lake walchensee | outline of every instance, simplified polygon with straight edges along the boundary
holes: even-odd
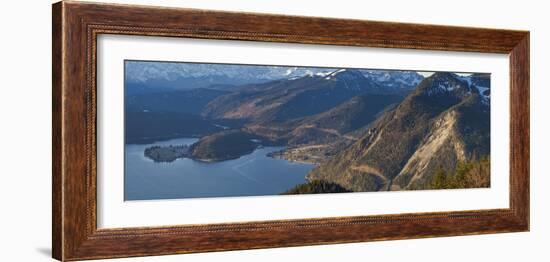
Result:
[[[315,165],[292,162],[282,159],[277,159],[265,156],[269,153],[283,149],[283,147],[265,147],[256,149],[253,153],[241,157],[237,159],[210,163],[201,162],[186,158],[178,159],[169,163],[158,163],[144,156],[144,150],[150,146],[177,145],[190,145],[198,140],[194,138],[182,138],[148,144],[129,144],[125,146],[125,200],[179,199],[185,198],[243,196],[276,195],[286,191],[298,184],[305,182],[305,176]]]

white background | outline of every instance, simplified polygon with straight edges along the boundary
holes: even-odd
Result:
[[[122,261],[281,261],[295,259],[320,261],[349,260],[354,259],[384,261],[478,261],[484,259],[490,261],[548,261],[549,256],[545,249],[550,241],[550,212],[548,208],[550,176],[550,169],[548,164],[550,143],[548,118],[550,93],[548,84],[550,29],[544,25],[548,21],[547,8],[542,1],[474,1],[462,0],[458,2],[389,0],[379,1],[306,1],[290,0],[250,1],[241,0],[223,1],[206,0],[198,1],[140,1],[134,0],[117,2],[139,3],[240,11],[246,11],[425,23],[518,29],[531,30],[531,197],[532,201],[531,232],[524,233],[393,241],[292,248],[286,248],[127,259]],[[51,20],[50,1],[8,1],[2,7],[0,13],[0,23],[2,35],[0,54],[1,75],[0,94],[0,173],[3,179],[0,185],[0,197],[2,212],[0,216],[0,240],[2,247],[0,257],[2,261],[49,261],[51,240],[51,130]]]

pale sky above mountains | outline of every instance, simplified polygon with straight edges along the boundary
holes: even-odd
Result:
[[[307,74],[326,73],[331,72],[338,69],[332,68],[308,67],[284,66],[252,65],[228,64],[202,63],[168,62],[152,61],[136,61],[128,60],[125,64],[126,76],[128,79],[140,82],[144,82],[150,79],[160,79],[173,80],[179,77],[195,77],[207,75],[221,75],[241,77],[245,74],[260,79],[275,79],[287,76],[302,76]],[[432,71],[415,71],[426,78],[435,73]],[[466,76],[471,75],[471,73],[456,73],[461,76]],[[374,71],[386,71],[383,69],[367,69]],[[415,70],[402,70],[405,71],[413,71]]]

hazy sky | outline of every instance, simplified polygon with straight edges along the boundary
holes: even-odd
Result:
[[[223,75],[229,77],[243,78],[243,77],[263,79],[267,80],[307,75],[308,74],[325,73],[337,70],[337,68],[305,67],[295,66],[279,66],[257,65],[224,64],[206,63],[165,62],[157,61],[137,61],[127,60],[125,63],[125,74],[127,79],[142,82],[152,79],[159,79],[174,80],[180,77],[198,77],[206,75]],[[425,78],[430,76],[435,72],[431,71],[416,71]],[[374,69],[363,69],[365,70],[385,72],[394,70]],[[457,73],[458,75],[465,76],[470,74],[462,73]]]

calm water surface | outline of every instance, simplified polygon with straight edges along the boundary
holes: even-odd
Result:
[[[144,145],[126,145],[125,160],[125,200],[177,199],[182,198],[211,197],[272,195],[281,193],[298,184],[305,182],[305,176],[314,166],[310,164],[305,164],[267,157],[267,153],[283,149],[283,147],[266,147],[258,149],[248,155],[243,156],[238,159],[212,163],[205,163],[185,158],[169,163],[156,163],[144,156],[145,148],[155,145],[190,145],[198,140],[194,138],[181,138]]]

